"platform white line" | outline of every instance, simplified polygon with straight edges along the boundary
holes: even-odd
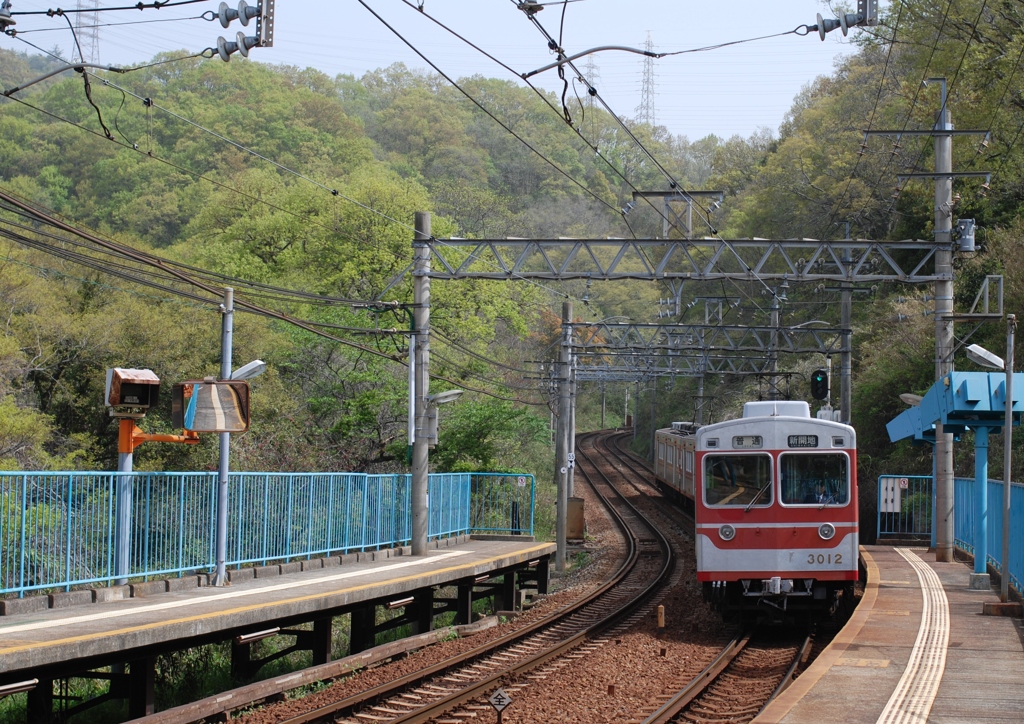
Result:
[[[418,558],[414,560],[356,571],[351,571],[320,577],[310,577],[304,580],[272,585],[226,591],[206,595],[202,593],[189,599],[129,607],[97,613],[5,626],[0,622],[0,635],[4,635],[127,616],[148,612],[174,609],[212,601],[241,598],[325,583],[392,570],[433,563],[440,560],[467,554],[471,551],[452,551],[433,556],[427,559]],[[209,589],[194,589],[201,592]]]
[[[915,569],[921,584],[923,603],[922,618],[917,638],[905,671],[882,713],[877,720],[877,724],[926,724],[932,706],[936,697],[944,670],[949,634],[949,612],[948,601],[941,583],[935,571],[915,554],[896,547],[897,552]]]

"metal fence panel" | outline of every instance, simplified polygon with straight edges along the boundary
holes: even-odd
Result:
[[[933,480],[931,476],[912,475],[908,476],[890,475],[881,475],[878,480],[878,537],[912,540],[930,540],[933,532]]]
[[[470,526],[473,532],[492,533],[507,533],[515,535],[533,535],[534,525],[535,484],[534,476],[490,473],[474,473],[470,506],[471,520]]]
[[[130,476],[131,506],[129,577],[136,579],[212,570],[215,566],[217,474],[213,473],[0,472],[0,595],[114,581],[115,518],[118,481]],[[344,473],[234,473],[229,476],[228,566],[235,566],[408,544],[411,538],[411,476]],[[466,473],[429,475],[429,536],[433,538],[465,534],[474,530],[532,533],[533,485],[509,483],[505,477]],[[521,511],[517,520],[510,511]]]
[[[971,478],[954,478],[954,489],[954,545],[972,554],[975,550],[975,520],[974,502],[975,480]],[[1011,486],[1010,535],[1010,584],[1019,591],[1024,591],[1021,584],[1024,579],[1024,484],[1014,482]],[[1002,574],[1003,506],[1003,481],[988,479],[987,563]]]

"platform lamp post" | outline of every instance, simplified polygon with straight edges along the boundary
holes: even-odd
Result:
[[[1004,369],[1006,373],[1004,405],[1005,409],[1004,436],[1002,536],[1000,591],[1000,600],[1005,603],[1009,602],[1010,526],[1012,491],[1011,474],[1013,387],[1014,349],[1016,321],[1015,315],[1007,314],[1007,348],[1005,361],[979,345],[969,345],[967,349],[968,357],[980,365],[994,369]]]
[[[219,450],[216,539],[216,564],[213,586],[223,586],[227,584],[226,568],[228,513],[229,504],[228,485],[230,441],[230,432],[220,432],[219,437]],[[266,368],[265,363],[258,359],[232,372],[233,340],[233,288],[225,288],[222,309],[222,354],[220,379],[225,380],[249,380],[263,373]]]

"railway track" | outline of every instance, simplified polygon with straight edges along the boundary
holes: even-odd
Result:
[[[622,530],[629,550],[621,567],[613,577],[590,596],[558,613],[552,620],[546,620],[431,667],[320,708],[283,720],[291,724],[334,721],[349,724],[375,722],[394,724],[468,718],[487,705],[478,702],[501,685],[511,694],[531,685],[531,676],[542,682],[561,660],[584,658],[590,650],[607,642],[600,634],[619,625],[627,625],[646,612],[637,609],[665,584],[673,570],[672,548],[667,539],[616,488],[600,469],[609,467],[607,460],[580,447],[577,458],[579,475],[593,490]]]
[[[708,626],[686,623],[687,631],[705,641],[700,655],[666,659],[666,650],[675,651],[676,640],[658,642],[649,616],[657,603],[685,587],[692,571],[673,562],[673,550],[690,545],[682,542],[685,515],[658,494],[648,468],[616,444],[615,435],[596,434],[580,436],[577,447],[577,482],[591,487],[625,534],[627,552],[617,573],[590,596],[540,621],[463,654],[322,707],[275,721],[296,724],[303,722],[341,722],[345,724],[392,724],[430,721],[447,724],[468,720],[494,722],[494,714],[485,699],[500,686],[516,700],[516,721],[552,721],[537,699],[565,698],[559,709],[559,721],[685,722],[748,721],[789,682],[808,645],[805,640],[781,640],[766,632],[741,635],[722,648],[721,620]],[[605,693],[614,699],[615,685],[596,692],[592,681],[603,671],[620,669],[621,660],[639,656],[635,641],[644,640],[662,668],[650,667],[646,690],[610,715],[587,709],[591,702]],[[659,529],[677,531],[671,541]]]
[[[666,724],[670,722],[690,722],[701,723],[727,721],[741,724],[751,720],[779,693],[789,685],[798,666],[811,646],[812,637],[789,632],[749,630],[737,635],[708,667],[674,693],[659,707],[642,720],[642,724]]]

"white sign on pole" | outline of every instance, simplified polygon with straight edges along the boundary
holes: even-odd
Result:
[[[499,688],[488,699],[491,704],[497,712],[500,712],[512,703],[512,699],[503,689]]]

